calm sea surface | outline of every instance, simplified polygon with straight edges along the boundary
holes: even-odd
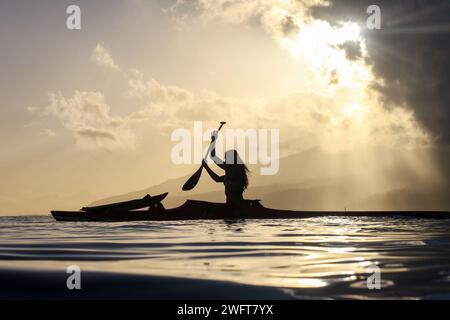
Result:
[[[196,281],[215,280],[254,286],[258,288],[273,288],[293,298],[360,298],[450,299],[450,220],[425,220],[398,218],[314,218],[299,220],[223,221],[148,222],[104,223],[70,222],[56,222],[49,216],[0,217],[0,274],[17,270],[35,271],[37,280],[40,271],[56,271],[65,273],[66,267],[75,263],[84,271],[112,272],[121,275],[160,276],[171,279],[171,285],[176,285],[178,279],[192,279]],[[367,279],[373,274],[373,265],[380,269],[381,290],[368,290]],[[3,286],[3,295],[9,290]]]

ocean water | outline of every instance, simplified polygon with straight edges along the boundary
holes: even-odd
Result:
[[[66,267],[77,264],[90,282],[83,284],[81,291],[90,292],[89,297],[106,297],[113,292],[119,292],[113,298],[220,298],[343,299],[450,299],[450,220],[398,218],[381,218],[325,217],[297,220],[140,222],[113,223],[57,222],[49,216],[0,217],[0,297],[5,298],[26,298],[67,297]],[[368,279],[376,280],[373,272],[379,270],[380,289],[368,289]]]

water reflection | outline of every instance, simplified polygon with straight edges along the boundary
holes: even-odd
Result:
[[[297,297],[358,297],[362,298],[379,297],[426,297],[450,293],[450,221],[373,218],[315,218],[302,220],[268,221],[247,221],[243,220],[172,222],[158,222],[91,224],[83,222],[73,223],[58,223],[46,218],[27,218],[0,218],[0,266],[13,267],[30,267],[30,262],[39,260],[39,268],[61,268],[69,263],[76,263],[87,269],[176,276],[206,279],[228,280],[242,283],[277,287],[290,292]],[[366,282],[371,265],[380,267],[382,290],[368,290]]]

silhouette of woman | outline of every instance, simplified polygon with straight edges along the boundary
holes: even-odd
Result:
[[[211,157],[218,167],[225,170],[225,175],[221,176],[217,175],[207,164],[205,160],[203,162],[203,166],[214,181],[220,183],[224,183],[225,187],[226,202],[229,204],[237,204],[244,201],[243,194],[248,185],[248,169],[240,157],[236,150],[229,150],[225,152],[225,162],[216,156],[215,151],[215,143],[211,152]],[[213,132],[211,139],[213,144],[216,141],[217,134]]]

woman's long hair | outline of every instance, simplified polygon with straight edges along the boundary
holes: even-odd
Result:
[[[229,150],[225,152],[225,165],[232,170],[227,170],[227,174],[230,174],[230,178],[241,185],[243,192],[248,186],[248,175],[249,171],[247,167],[238,153],[237,150]]]

